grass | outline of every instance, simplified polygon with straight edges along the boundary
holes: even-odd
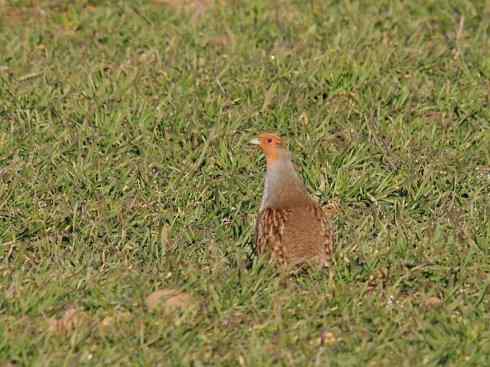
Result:
[[[490,364],[490,218],[490,7],[486,1],[262,1],[133,1],[6,1],[0,2],[0,366],[83,365],[366,366],[481,366]],[[342,207],[336,221],[339,245],[331,274],[313,273],[283,280],[269,266],[244,267],[253,239],[253,226],[263,184],[264,160],[246,142],[264,129],[286,135],[305,181],[322,204],[336,199]],[[145,299],[157,289],[173,289],[194,299],[180,308],[150,311]],[[67,320],[69,309],[76,309],[76,319]]]

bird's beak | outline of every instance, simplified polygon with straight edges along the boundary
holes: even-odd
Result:
[[[255,145],[260,145],[260,143],[259,139],[255,138],[256,139],[252,139],[249,143]]]

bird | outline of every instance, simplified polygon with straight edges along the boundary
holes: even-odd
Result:
[[[271,262],[275,262],[284,267],[300,267],[317,264],[323,267],[330,267],[334,249],[335,235],[331,215],[325,215],[319,203],[310,196],[303,182],[300,178],[292,162],[291,154],[287,148],[284,140],[279,135],[272,133],[263,133],[249,142],[260,147],[266,158],[266,171],[263,195],[257,217],[255,231],[255,253],[259,256],[267,256]]]

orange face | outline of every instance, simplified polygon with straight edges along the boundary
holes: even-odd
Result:
[[[283,146],[282,143],[282,139],[278,135],[270,133],[264,133],[259,135],[258,139],[254,139],[251,143],[255,144],[260,146],[264,153],[269,163],[278,159],[279,151]]]

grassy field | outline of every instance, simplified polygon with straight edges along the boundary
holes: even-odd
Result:
[[[0,0],[0,366],[154,366],[490,366],[490,3],[486,1],[340,1],[228,0],[92,1]],[[336,201],[341,205],[336,220],[338,242],[335,265],[330,272],[283,278],[265,264],[246,265],[253,238],[254,220],[262,192],[264,160],[247,142],[261,131],[275,131],[287,137],[296,162],[312,193],[323,203]]]

